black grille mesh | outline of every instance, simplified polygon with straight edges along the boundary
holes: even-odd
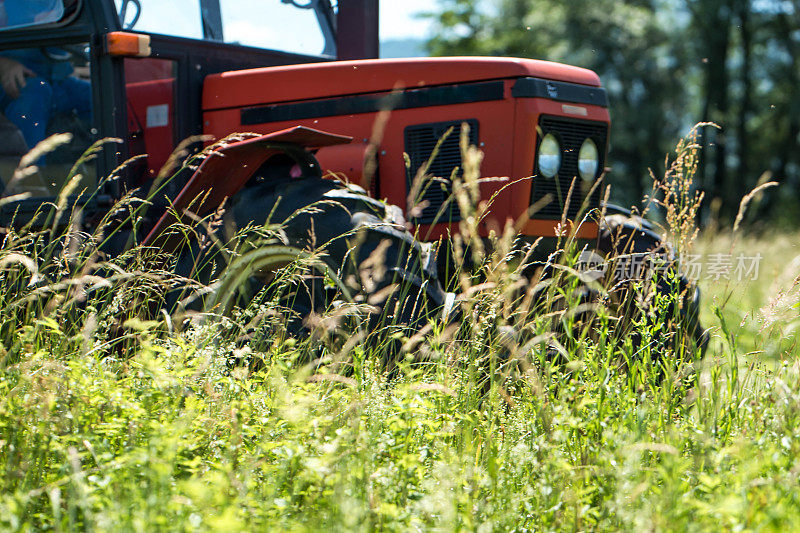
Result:
[[[532,206],[548,194],[552,194],[552,200],[531,216],[537,219],[560,219],[565,210],[565,203],[574,179],[578,175],[578,154],[581,146],[586,138],[592,138],[596,144],[600,155],[600,169],[604,168],[608,125],[601,122],[586,121],[550,116],[542,116],[539,122],[540,132],[539,139],[548,133],[554,133],[559,139],[562,149],[562,163],[558,175],[552,179],[538,175],[538,167],[534,172],[531,202]],[[585,182],[578,177],[567,210],[567,218],[575,220],[593,183]],[[599,186],[590,198],[585,212],[599,206],[601,192]]]
[[[460,210],[451,196],[452,190],[450,178],[454,169],[461,166],[460,138],[461,124],[465,122],[469,125],[469,142],[476,146],[478,142],[478,121],[474,119],[432,123],[409,126],[405,130],[405,150],[410,160],[410,167],[408,171],[408,190],[411,191],[412,183],[419,169],[430,157],[439,139],[453,126],[453,130],[443,142],[436,156],[429,167],[427,174],[444,181],[434,180],[424,182],[416,204],[427,203],[419,215],[410,219],[417,224],[427,224],[435,222],[453,222],[461,220]],[[447,200],[447,205],[440,214],[440,209]]]

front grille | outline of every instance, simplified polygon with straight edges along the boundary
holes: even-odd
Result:
[[[600,170],[604,169],[608,128],[606,123],[590,121],[582,121],[552,116],[542,116],[539,122],[540,132],[537,138],[542,139],[547,133],[554,133],[560,141],[562,149],[562,162],[558,175],[552,179],[538,175],[538,167],[534,172],[531,200],[531,206],[550,193],[552,200],[533,214],[531,218],[544,219],[560,219],[566,209],[567,218],[573,220],[577,218],[586,197],[594,182],[586,182],[579,177],[578,166],[578,154],[581,146],[586,138],[592,138],[596,144],[600,155]],[[583,213],[599,206],[601,190],[599,186],[592,194]],[[574,179],[575,187],[570,198],[569,206],[564,206]]]
[[[436,156],[428,167],[427,175],[437,178],[436,180],[425,180],[414,204],[425,206],[410,219],[416,224],[429,224],[435,222],[455,222],[461,220],[461,213],[455,201],[451,196],[452,192],[451,176],[454,170],[461,167],[460,134],[462,122],[469,124],[469,142],[476,146],[478,142],[478,121],[474,119],[468,120],[431,123],[408,126],[405,130],[405,152],[409,155],[410,165],[407,176],[408,192],[412,190],[412,184],[420,167],[429,160],[437,143],[452,126],[452,131],[442,143]],[[442,209],[446,201],[447,205]]]

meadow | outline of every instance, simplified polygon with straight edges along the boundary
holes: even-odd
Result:
[[[798,231],[723,229],[687,234],[684,243],[708,265],[714,253],[733,256],[734,266],[716,278],[701,272],[702,322],[712,335],[707,351],[662,341],[672,333],[645,319],[633,324],[639,343],[615,332],[615,317],[603,313],[575,335],[574,302],[563,287],[550,289],[548,313],[524,313],[510,296],[520,280],[506,257],[511,236],[498,236],[494,252],[483,256],[479,276],[463,275],[458,284],[459,324],[434,323],[416,335],[390,329],[376,339],[360,328],[332,327],[322,317],[308,336],[290,336],[273,292],[224,317],[208,312],[173,314],[147,305],[179,286],[205,287],[147,263],[145,251],[135,248],[116,258],[100,254],[101,233],[83,234],[60,198],[45,230],[4,228],[0,248],[0,469],[0,527],[5,530],[210,530],[747,531],[800,529],[800,372],[797,341],[800,259]],[[737,255],[760,256],[758,278],[738,280],[734,270]],[[283,284],[298,272],[289,267],[274,279]]]

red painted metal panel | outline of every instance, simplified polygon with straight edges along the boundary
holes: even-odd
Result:
[[[351,137],[336,135],[305,127],[299,126],[264,135],[221,145],[208,154],[174,202],[174,211],[181,216],[177,219],[171,210],[165,213],[144,241],[144,245],[157,245],[168,251],[174,244],[175,237],[167,235],[164,239],[160,238],[172,224],[192,218],[190,213],[198,217],[204,217],[217,208],[228,198],[234,196],[269,157],[283,151],[279,143],[290,143],[309,148],[346,144],[352,141]]]
[[[594,72],[582,68],[533,59],[457,57],[443,58],[389,59],[333,62],[262,68],[228,72],[209,76],[204,84],[203,109],[208,110],[252,106],[262,104],[324,98],[335,96],[389,91],[399,88],[409,88],[521,77],[534,77],[600,87],[600,79]]]
[[[541,115],[550,115],[609,123],[608,109],[600,106],[560,102],[544,98],[513,98],[510,90],[520,77],[533,77],[599,87],[601,82],[594,72],[561,64],[526,59],[473,57],[356,61],[269,68],[226,73],[209,77],[206,82],[204,100],[206,132],[218,138],[236,131],[250,130],[262,133],[299,124],[353,136],[356,140],[354,160],[348,163],[337,156],[336,170],[352,167],[351,181],[359,182],[361,173],[354,167],[360,166],[378,114],[372,112],[303,119],[243,126],[241,111],[245,107],[290,102],[309,101],[347,95],[380,93],[399,88],[411,88],[499,80],[504,82],[504,99],[394,110],[388,117],[378,151],[379,184],[370,192],[408,211],[408,180],[403,155],[405,148],[404,129],[410,125],[476,119],[479,123],[481,149],[485,152],[481,175],[500,177],[480,184],[481,201],[492,201],[490,211],[479,228],[482,235],[500,231],[509,221],[530,236],[555,235],[556,221],[531,220],[528,211],[531,199],[537,124]],[[453,224],[418,225],[418,236],[424,240],[433,240],[458,230]],[[588,224],[579,229],[580,236],[595,237],[597,225]]]
[[[480,135],[486,155],[483,164],[484,176],[507,175],[512,155],[509,124],[513,124],[513,100],[507,100],[394,111],[390,114],[378,154],[379,179],[377,195],[406,210],[408,193],[406,170],[403,154],[405,149],[404,130],[406,126],[432,122],[457,121],[476,118],[480,121]],[[341,133],[354,137],[357,145],[366,146],[366,142],[372,135],[376,114],[367,113],[304,120],[299,122],[307,126]],[[227,110],[208,113],[204,117],[208,124],[206,132],[216,135],[241,130],[239,110]],[[508,195],[496,199],[494,213],[504,218],[509,213]],[[507,182],[488,182],[481,185],[482,197],[489,198]],[[247,127],[260,134],[272,128],[282,128],[298,123],[286,122],[251,126]],[[434,238],[448,225],[439,224],[430,235]],[[420,237],[428,238],[429,226],[421,226]]]
[[[484,201],[494,197],[490,214],[481,224],[481,234],[488,235],[490,230],[500,231],[508,220],[518,224],[524,234],[533,236],[554,235],[556,220],[530,224],[526,213],[530,203],[536,141],[536,128],[541,114],[564,116],[563,103],[537,98],[513,99],[508,96],[513,79],[506,82],[506,100],[394,111],[390,114],[378,154],[379,180],[377,196],[406,210],[408,189],[403,154],[405,148],[403,132],[406,126],[430,122],[463,120],[473,118],[479,121],[481,148],[486,154],[481,168],[483,176],[508,177],[505,181],[489,181],[481,185],[481,195]],[[308,126],[350,135],[358,141],[352,146],[366,148],[367,139],[371,138],[376,117],[375,112],[252,126],[246,126],[259,133],[300,123]],[[208,133],[219,137],[242,129],[239,108],[205,113]],[[417,234],[424,240],[433,240],[458,230],[449,224],[419,225]],[[608,109],[596,106],[571,106],[583,108],[580,119],[609,122]],[[596,226],[583,226],[580,235],[596,236]],[[338,170],[343,168],[340,160],[336,165]],[[360,158],[351,164],[361,164]],[[354,176],[350,181],[359,182]]]
[[[154,177],[168,159],[174,148],[173,134],[174,120],[174,78],[130,83],[126,84],[128,103],[128,126],[131,139],[135,135],[142,135],[143,145],[136,146],[133,142],[130,155],[147,154],[147,173],[141,178],[145,179]]]
[[[371,188],[372,183],[366,183],[364,179],[364,166],[368,156],[369,144],[365,143],[324,147],[317,151],[315,156],[319,163],[325,177],[335,178],[346,182],[356,184],[368,190]]]

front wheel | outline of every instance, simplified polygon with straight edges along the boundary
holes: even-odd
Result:
[[[308,317],[313,314],[321,314],[335,302],[353,303],[365,312],[357,325],[369,334],[400,329],[418,330],[430,321],[442,318],[447,297],[439,282],[434,258],[428,247],[415,239],[407,230],[400,210],[368,197],[362,189],[338,181],[315,178],[279,178],[266,180],[254,180],[233,198],[227,216],[236,228],[272,228],[280,241],[266,246],[251,247],[228,265],[235,272],[224,272],[221,277],[229,281],[219,287],[226,293],[232,290],[230,280],[246,281],[250,293],[258,292],[271,281],[276,268],[298,260],[307,266],[307,273],[291,292],[293,297],[288,306],[295,316],[294,330],[301,333],[309,328]],[[268,246],[274,246],[274,254],[267,253]],[[241,269],[249,269],[249,275],[243,275]]]
[[[609,296],[614,302],[620,316],[623,335],[630,333],[636,334],[632,329],[634,323],[638,322],[651,326],[660,332],[660,343],[675,350],[682,343],[704,351],[708,343],[708,334],[703,329],[699,321],[700,289],[682,273],[671,249],[645,219],[629,213],[616,212],[606,216],[601,223],[597,248],[606,259]]]

